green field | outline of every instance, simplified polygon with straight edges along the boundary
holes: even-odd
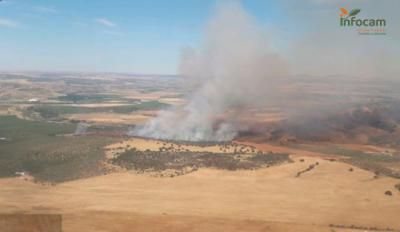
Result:
[[[72,123],[59,123],[37,122],[19,119],[13,116],[0,116],[0,138],[4,138],[0,141],[0,177],[8,177],[15,176],[15,172],[28,172],[40,181],[58,182],[96,175],[102,174],[104,171],[99,163],[104,159],[104,154],[103,147],[107,144],[117,141],[116,139],[101,137],[81,137],[65,136],[63,135],[75,132],[76,125]]]
[[[57,97],[56,99],[60,101],[66,101],[76,103],[95,103],[107,101],[116,100],[123,100],[123,98],[119,96],[115,95],[105,94],[68,94],[66,95]]]
[[[156,110],[170,106],[168,104],[157,101],[147,101],[149,102],[144,102],[136,104],[132,104],[116,106],[98,107],[93,107],[73,106],[57,104],[46,104],[36,105],[28,108],[28,112],[34,112],[38,113],[42,117],[47,119],[51,118],[55,118],[65,114],[91,113],[99,113],[106,112],[122,114],[126,114],[131,113],[138,110]]]

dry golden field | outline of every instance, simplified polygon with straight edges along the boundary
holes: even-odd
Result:
[[[400,231],[400,226],[397,215],[400,211],[400,193],[392,187],[399,181],[387,177],[373,178],[374,174],[340,162],[333,162],[309,156],[294,156],[294,163],[252,171],[225,171],[209,169],[202,169],[196,172],[173,178],[158,178],[124,172],[73,181],[52,186],[43,186],[17,178],[0,179],[0,205],[1,213],[63,213],[63,231],[110,231],[133,230],[156,231],[218,231],[227,229],[234,231],[344,231],[328,225],[356,226],[364,228],[391,228]],[[298,177],[294,177],[297,172],[316,162],[320,164],[314,169]],[[389,189],[395,194],[389,197],[383,193]],[[348,168],[354,169],[351,173]]]
[[[16,80],[14,76],[0,78],[0,121],[1,125],[0,132],[0,155],[12,160],[16,156],[20,157],[11,170],[0,177],[0,214],[62,214],[63,232],[86,231],[291,231],[295,232],[324,231],[400,231],[400,192],[395,186],[400,184],[400,180],[396,175],[400,172],[398,138],[400,133],[398,128],[390,132],[363,124],[365,118],[370,119],[369,110],[361,111],[355,116],[346,112],[327,119],[332,129],[338,126],[336,119],[354,122],[355,127],[347,132],[341,128],[321,134],[303,136],[303,127],[286,123],[289,119],[282,109],[273,105],[243,112],[236,119],[244,128],[233,142],[201,144],[140,138],[126,136],[129,129],[156,117],[159,110],[179,106],[185,102],[184,92],[171,90],[178,89],[173,82],[161,82],[156,90],[150,90],[154,83],[132,79],[109,78],[112,82],[102,83],[104,78],[92,77],[98,84],[87,83],[90,79],[63,77],[54,81],[36,82],[36,77],[23,76]],[[258,166],[246,166],[253,155],[264,158],[271,154],[289,155],[291,160]],[[19,177],[13,174],[26,164],[25,159],[36,162],[35,154],[50,166],[36,172],[23,170],[26,174]],[[140,163],[132,168],[119,166],[114,159],[127,153],[126,159],[141,155],[137,160],[123,160]],[[301,87],[308,89],[310,93],[331,94],[335,91],[319,91],[316,85],[297,86],[293,84],[284,91],[294,91]],[[175,163],[187,160],[189,167],[183,166],[183,171],[176,175],[177,169],[169,169]],[[209,166],[192,164],[203,153],[208,157],[201,162],[211,162]],[[167,170],[152,169],[154,159]],[[76,133],[79,123],[85,123],[87,128],[81,133]],[[235,113],[228,110],[221,115],[221,120]],[[314,126],[315,122],[305,122],[306,128]],[[39,98],[39,102],[29,102],[29,98]],[[233,166],[240,161],[244,161],[243,166]],[[146,159],[146,154],[151,155],[153,159]],[[27,87],[36,91],[26,92]],[[63,124],[61,129],[53,129]]]

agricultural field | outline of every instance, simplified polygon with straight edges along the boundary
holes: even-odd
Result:
[[[392,100],[382,99],[380,104],[368,103],[360,105],[344,104],[340,113],[318,115],[293,122],[287,111],[272,104],[242,112],[235,119],[242,127],[232,141],[180,141],[132,136],[133,128],[142,126],[158,117],[160,112],[178,107],[187,101],[187,93],[180,89],[179,81],[171,77],[150,77],[146,78],[96,75],[86,77],[62,74],[53,77],[34,74],[0,75],[0,166],[0,213],[63,214],[63,230],[110,231],[131,229],[144,230],[181,231],[225,230],[236,231],[261,231],[268,227],[272,231],[396,231],[400,229],[396,215],[400,208],[400,164],[398,104]],[[306,105],[318,104],[308,100],[319,94],[318,84],[304,83],[300,80],[289,90],[303,88],[311,95],[300,100]],[[219,122],[238,112],[227,111],[215,118]],[[152,86],[153,78],[161,78],[156,87]],[[39,90],[30,92],[25,94],[27,88]],[[367,93],[373,87],[365,86]],[[299,97],[294,93],[287,98]],[[376,217],[376,211],[380,212],[381,217]],[[119,222],[115,226],[110,221]]]
[[[51,1],[0,0],[0,232],[222,232],[400,232],[400,26],[400,0],[326,0],[282,1],[238,0],[184,1],[180,0],[90,1],[65,0]]]
[[[35,122],[16,118],[15,116],[0,116],[0,136],[2,139],[0,142],[0,177],[14,177],[16,173],[21,172],[28,174],[36,181],[46,183],[60,182],[80,178],[98,175],[105,172],[101,166],[101,163],[104,158],[103,146],[116,141],[115,139],[102,137],[76,137],[72,136],[76,128],[76,124],[68,123],[59,123]]]

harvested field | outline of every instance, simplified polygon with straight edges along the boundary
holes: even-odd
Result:
[[[204,169],[174,178],[157,178],[145,175],[138,175],[131,172],[117,173],[64,183],[54,186],[41,186],[16,178],[0,179],[0,212],[59,213],[63,214],[63,228],[65,232],[81,230],[89,231],[120,231],[137,229],[147,231],[157,230],[168,231],[219,231],[227,229],[231,231],[294,231],[298,232],[321,231],[360,231],[351,227],[375,228],[400,230],[400,225],[397,215],[400,209],[400,192],[395,189],[398,180],[386,177],[374,179],[374,174],[344,163],[332,162],[318,158],[298,156],[294,163],[289,163],[264,169],[231,171],[211,169]],[[296,173],[318,162],[318,167],[295,178]],[[390,189],[394,195],[388,196],[383,193]],[[351,166],[354,172],[347,171]],[[297,161],[304,158],[304,162]]]
[[[357,86],[369,86],[362,91],[350,91],[351,84],[344,81],[343,87],[331,89],[332,84],[319,80],[307,81],[288,78],[289,83],[279,90],[292,95],[281,100],[286,104],[271,104],[243,107],[239,104],[210,116],[213,121],[212,128],[227,122],[237,125],[238,135],[232,142],[193,142],[169,141],[131,137],[126,134],[136,125],[144,123],[158,116],[159,109],[180,108],[190,100],[190,92],[181,88],[179,78],[119,76],[119,74],[50,74],[0,76],[0,114],[17,116],[0,116],[0,214],[62,214],[64,232],[87,231],[256,231],[329,232],[400,231],[398,216],[400,209],[400,146],[399,109],[396,85],[380,86],[373,83],[357,82]],[[351,92],[354,98],[361,98],[379,96],[377,103],[348,103],[344,91]],[[304,108],[310,113],[298,119],[285,110]],[[322,106],[330,108],[331,99],[342,106],[332,112],[314,111]],[[84,129],[78,130],[82,124]]]
[[[302,156],[317,157],[327,159],[335,159],[342,158],[342,157],[333,153],[331,154],[324,154],[317,152],[310,151],[283,146],[270,144],[262,143],[264,144],[249,142],[239,141],[238,143],[240,144],[252,146],[264,152],[270,152],[287,153],[291,155]]]

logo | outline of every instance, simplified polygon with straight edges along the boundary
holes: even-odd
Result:
[[[359,34],[362,35],[385,35],[386,20],[384,19],[363,18],[359,18],[357,17],[361,11],[361,9],[353,9],[349,11],[345,8],[340,8],[340,26],[343,27],[356,27]]]

